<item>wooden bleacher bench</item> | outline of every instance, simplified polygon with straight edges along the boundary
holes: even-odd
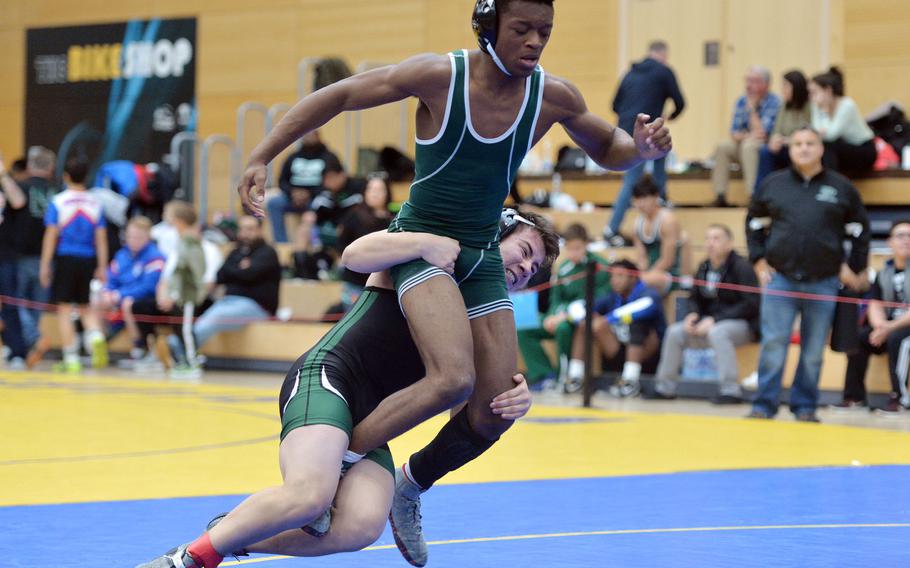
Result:
[[[854,181],[861,194],[866,205],[910,205],[910,171],[890,170],[872,173],[868,176]],[[567,173],[562,176],[562,191],[571,194],[579,204],[589,202],[598,205],[607,205],[617,200],[623,177],[618,173],[589,176],[582,173]],[[710,172],[679,174],[668,174],[668,196],[675,204],[687,206],[703,206],[713,201],[715,196],[711,187]],[[732,172],[726,199],[733,205],[746,206],[751,192],[747,192],[738,173]],[[527,197],[538,189],[551,190],[552,182],[551,177],[521,177],[518,184],[521,195]],[[409,189],[409,182],[396,182],[393,186],[393,200],[398,201],[406,200]]]

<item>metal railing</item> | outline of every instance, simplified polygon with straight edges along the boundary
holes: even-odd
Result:
[[[277,118],[279,114],[284,115],[291,107],[291,105],[279,102],[272,105],[268,110],[265,121],[265,135],[267,136],[272,130],[277,122],[276,118]],[[273,180],[274,160],[271,160],[267,166],[267,187],[273,187]]]
[[[211,149],[216,145],[223,145],[229,150],[230,170],[229,209],[232,213],[236,213],[236,188],[239,183],[240,177],[241,158],[239,147],[229,136],[221,134],[214,134],[207,137],[202,144],[200,155],[200,186],[198,206],[200,220],[205,223],[208,218],[209,167]]]
[[[168,163],[172,169],[178,172],[180,187],[184,193],[185,198],[190,201],[194,201],[194,174],[192,166],[195,162],[198,143],[198,137],[196,132],[188,131],[181,131],[174,135],[170,143],[170,151],[167,158]],[[185,155],[183,151],[183,145],[190,142],[192,145],[189,159],[185,159]]]
[[[236,135],[235,133],[236,144],[239,151],[241,160],[243,159],[243,154],[245,150],[246,134],[246,120],[248,115],[252,113],[257,113],[262,117],[264,134],[267,134],[267,127],[269,108],[260,102],[248,101],[241,104],[237,109],[236,124]]]

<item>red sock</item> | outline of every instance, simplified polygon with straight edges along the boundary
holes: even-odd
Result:
[[[187,551],[202,568],[217,568],[223,560],[223,556],[218,553],[213,547],[208,533],[207,532],[200,537],[188,546]]]

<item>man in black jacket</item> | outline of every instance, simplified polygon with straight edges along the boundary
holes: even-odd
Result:
[[[664,336],[659,367],[657,371],[657,385],[655,398],[674,398],[680,371],[683,350],[687,348],[714,349],[720,393],[711,401],[717,404],[736,404],[742,402],[742,393],[738,380],[739,376],[736,357],[736,347],[753,341],[757,338],[760,297],[757,293],[718,287],[718,283],[723,284],[757,287],[758,281],[751,265],[733,250],[733,236],[729,226],[713,223],[706,231],[705,246],[709,258],[700,264],[695,278],[698,284],[691,291],[684,319],[671,325]]]
[[[217,275],[217,284],[225,286],[225,295],[205,311],[194,324],[193,330],[198,348],[217,333],[239,329],[252,322],[267,319],[277,311],[281,274],[281,266],[275,249],[264,242],[261,220],[249,216],[242,216],[238,222],[238,246],[228,256]]]
[[[790,396],[790,407],[797,420],[817,422],[818,383],[827,335],[831,326],[840,282],[853,289],[861,288],[860,273],[866,269],[869,249],[869,223],[867,214],[858,192],[848,179],[822,167],[823,144],[819,133],[807,126],[792,133],[789,151],[793,167],[770,174],[761,184],[760,192],[750,203],[746,224],[750,258],[762,283],[768,287],[761,308],[761,350],[758,370],[759,386],[750,418],[772,418],[778,409],[783,371],[792,328],[797,314],[801,315],[800,334],[801,353]],[[849,257],[845,263],[844,240],[853,241]],[[833,300],[799,297],[803,294],[819,295]]]
[[[632,133],[637,113],[645,113],[652,117],[662,116],[666,101],[671,98],[675,107],[668,120],[673,120],[679,116],[685,107],[685,102],[672,69],[667,66],[668,56],[668,45],[662,41],[655,41],[650,44],[647,57],[641,61],[633,64],[631,68],[623,78],[613,100],[612,109],[618,116],[618,126],[627,132]],[[625,244],[619,232],[624,216],[630,205],[632,190],[645,171],[648,162],[644,162],[626,171],[620,193],[614,206],[611,219],[604,230],[604,236],[608,244],[615,246],[621,246]],[[665,157],[649,163],[653,166],[652,176],[660,189],[661,198],[666,198],[666,184]]]

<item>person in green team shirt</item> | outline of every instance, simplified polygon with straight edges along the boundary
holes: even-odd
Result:
[[[584,225],[573,224],[568,227],[563,235],[564,244],[562,251],[564,258],[557,269],[553,286],[550,291],[550,305],[546,313],[541,314],[541,327],[518,330],[518,344],[527,368],[527,380],[532,386],[544,381],[556,378],[560,371],[566,373],[566,363],[571,355],[573,337],[577,326],[567,313],[569,305],[585,298],[585,267],[590,260],[604,268],[609,265],[603,259],[587,250],[589,237]],[[596,274],[595,298],[604,295],[609,291],[609,272],[602,270]],[[558,366],[554,366],[542,346],[541,341],[555,338],[557,347]],[[565,392],[577,392],[582,384],[579,380],[565,383]]]
[[[467,401],[465,421],[476,438],[494,442],[512,423],[490,413],[490,400],[508,388],[517,365],[517,339],[498,246],[498,225],[501,207],[525,153],[557,123],[599,166],[620,171],[667,154],[673,144],[662,119],[639,114],[632,133],[623,132],[589,111],[579,90],[567,80],[546,74],[538,64],[553,28],[553,0],[477,0],[472,21],[480,49],[414,56],[400,63],[362,73],[318,90],[298,102],[253,151],[237,190],[246,212],[262,217],[267,164],[292,142],[343,112],[370,108],[414,97],[419,100],[416,116],[415,180],[408,199],[390,230],[410,232],[424,231],[458,240],[461,254],[447,267],[433,267],[421,259],[395,267],[390,274],[426,367],[426,378],[390,397],[352,431],[349,461],[353,461],[424,420]],[[440,464],[433,476],[408,480],[414,488],[426,489],[451,466]],[[471,459],[472,449],[448,453],[454,459]],[[506,273],[512,282],[520,275]]]
[[[665,296],[679,287],[678,278],[681,274],[683,251],[685,236],[678,221],[672,211],[660,203],[659,189],[651,177],[646,175],[641,178],[633,188],[633,205],[640,214],[636,221],[634,241],[638,267],[642,271],[639,276],[642,281]]]

